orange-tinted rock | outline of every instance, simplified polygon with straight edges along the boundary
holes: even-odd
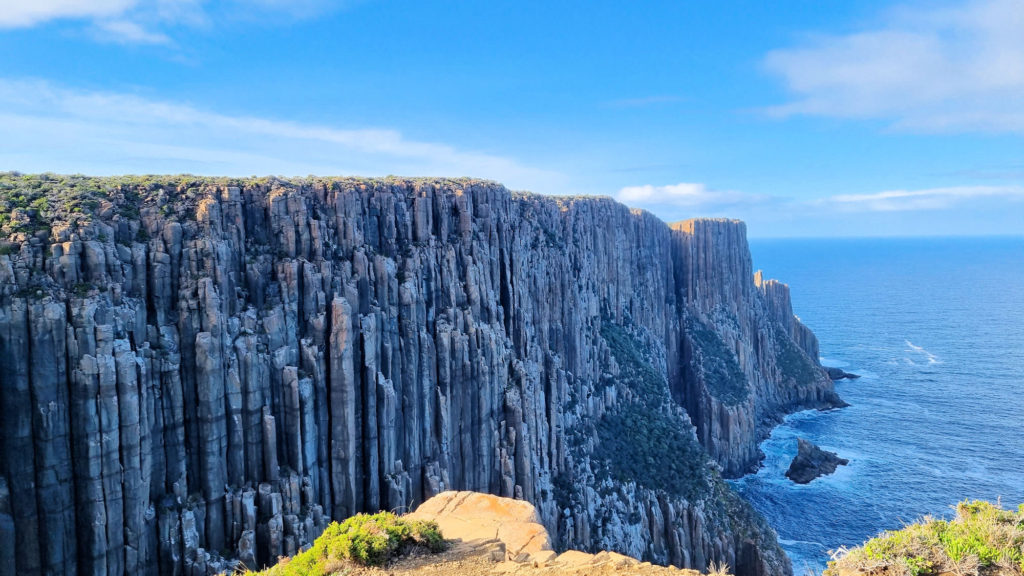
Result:
[[[539,521],[535,508],[529,502],[474,492],[462,492],[448,491],[429,499],[406,517],[413,519],[430,520],[437,523],[445,538],[466,540],[495,539],[505,543],[507,556],[512,560],[522,553],[530,555],[551,549],[551,544],[547,531]]]

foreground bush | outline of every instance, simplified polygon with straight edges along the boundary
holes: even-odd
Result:
[[[1024,504],[1016,511],[1008,511],[990,503],[979,501],[964,501],[957,506],[956,518],[952,521],[925,519],[900,530],[885,532],[856,549],[840,551],[825,572],[825,576],[836,576],[853,572],[891,573],[895,576],[920,576],[948,573],[956,576],[999,575],[1024,575]]]
[[[382,565],[406,549],[418,546],[433,552],[443,551],[445,542],[435,522],[426,521],[408,521],[387,511],[374,514],[358,514],[340,523],[336,522],[331,523],[309,549],[279,563],[264,572],[255,573],[249,572],[250,575],[263,574],[267,576],[323,576],[342,569],[346,560],[365,565]]]

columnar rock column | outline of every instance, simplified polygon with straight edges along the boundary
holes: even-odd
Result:
[[[742,222],[698,219],[670,227],[653,216],[601,198],[558,198],[516,193],[486,181],[377,179],[233,180],[180,177],[129,180],[39,177],[18,182],[23,197],[47,196],[50,208],[29,218],[31,227],[0,225],[0,540],[13,541],[13,564],[0,544],[0,574],[212,574],[238,559],[253,568],[310,543],[330,520],[380,508],[403,511],[444,490],[472,490],[530,500],[557,547],[612,550],[692,568],[726,561],[741,574],[785,574],[790,570],[768,527],[724,485],[709,456],[730,476],[752,468],[765,423],[791,409],[834,404],[834,390],[816,360],[817,341],[793,316],[785,286],[753,277]],[[679,474],[657,476],[639,457],[675,466]]]

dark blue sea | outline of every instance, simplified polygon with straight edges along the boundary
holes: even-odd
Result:
[[[829,558],[829,550],[857,544],[885,529],[896,529],[925,515],[949,516],[958,500],[987,499],[1015,507],[1024,501],[1024,238],[945,238],[925,239],[753,240],[751,244],[755,267],[790,285],[796,314],[819,336],[823,363],[862,375],[862,379],[837,383],[838,391],[851,407],[824,413],[812,411],[791,415],[762,446],[767,456],[762,470],[733,484],[774,526],[798,576],[810,570],[820,573]],[[849,465],[804,487],[793,484],[783,475],[796,451],[797,436],[804,437],[851,460]]]

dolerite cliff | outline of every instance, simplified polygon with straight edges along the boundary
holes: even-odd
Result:
[[[444,490],[476,490],[533,502],[559,549],[611,550],[682,567],[703,568],[713,561],[729,563],[740,576],[791,573],[771,529],[720,480],[756,468],[759,441],[779,416],[795,409],[838,405],[831,382],[817,362],[817,340],[794,318],[785,285],[754,278],[741,221],[693,220],[670,226],[650,215],[601,198],[560,198],[514,193],[494,183],[471,180],[94,178],[0,174],[0,351],[0,547],[0,574],[206,574],[237,558],[252,568],[310,543],[328,522],[363,510],[405,510]]]

